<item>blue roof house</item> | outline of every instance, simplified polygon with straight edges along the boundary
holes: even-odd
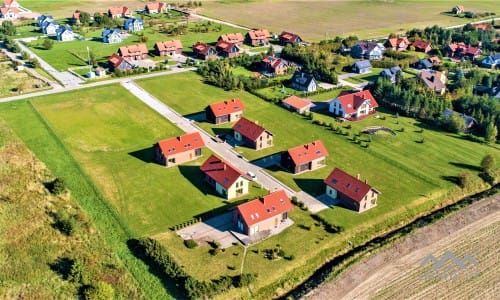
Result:
[[[74,40],[75,36],[73,31],[71,27],[67,26],[67,27],[60,26],[56,31],[56,36],[58,41],[70,41]]]
[[[401,72],[401,68],[397,66],[395,67],[385,69],[379,73],[379,76],[383,78],[387,79],[391,81],[391,83],[395,83],[396,81],[397,73],[400,72]]]
[[[493,69],[496,68],[500,68],[500,54],[493,54],[495,55],[490,55],[485,58],[481,61],[481,66],[485,68]]]
[[[370,62],[368,61],[370,60],[363,60],[357,62],[352,65],[352,71],[356,73],[361,74],[370,73],[372,67]]]
[[[291,87],[296,90],[310,92],[316,91],[317,89],[317,83],[313,75],[307,74],[302,72],[296,71],[293,76],[291,80]]]
[[[39,27],[42,27],[42,24],[45,23],[50,22],[54,22],[54,20],[52,16],[50,15],[42,15],[38,17],[37,18],[37,22]]]
[[[113,44],[114,43],[121,43],[123,40],[123,36],[120,29],[118,28],[114,28],[116,29],[107,29],[103,30],[102,35],[102,41],[105,43]]]
[[[142,19],[138,18],[129,18],[125,20],[124,25],[124,29],[130,32],[142,31],[144,29],[144,25]]]
[[[42,23],[41,30],[43,34],[50,35],[56,35],[56,30],[61,26],[53,21],[50,22],[46,22]]]

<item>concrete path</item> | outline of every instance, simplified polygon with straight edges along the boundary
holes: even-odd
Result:
[[[52,76],[60,83],[65,87],[70,87],[77,86],[84,82],[84,81],[79,78],[71,73],[66,71],[64,72],[60,72],[55,69],[49,64],[37,55],[28,47],[21,42],[26,40],[15,40],[15,41],[22,51],[27,52],[30,58],[36,58],[39,62],[42,69],[43,69]]]
[[[338,76],[338,83],[341,85],[345,86],[349,86],[353,88],[354,89],[362,90],[365,86],[369,84],[369,82],[368,81],[361,83],[354,84],[354,83],[349,82],[346,80],[345,79],[352,77],[360,76],[363,74],[352,73],[348,73],[346,74],[342,74]]]
[[[241,156],[227,143],[217,143],[212,136],[198,126],[192,121],[182,116],[157,99],[137,85],[134,81],[129,80],[121,83],[125,88],[147,105],[156,111],[185,132],[199,132],[204,140],[206,147],[222,158],[224,159],[240,170],[246,172],[250,171],[256,174],[257,179],[255,181],[263,187],[270,191],[284,190],[289,197],[296,195],[295,191],[267,173],[260,167],[251,163]],[[311,196],[304,192],[300,192],[297,196],[299,200],[303,201],[307,205],[312,207],[311,211],[316,212],[329,207],[318,200],[316,200]]]

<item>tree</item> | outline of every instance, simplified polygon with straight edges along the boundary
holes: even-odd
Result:
[[[484,157],[481,162],[481,166],[482,170],[486,173],[490,173],[495,165],[495,159],[493,155],[489,154],[485,156]]]
[[[12,21],[3,21],[0,28],[0,33],[2,33],[9,36],[12,36],[16,34],[16,28],[13,23]]]
[[[473,177],[472,174],[465,172],[460,174],[459,174],[457,178],[458,182],[458,185],[464,189],[468,189],[472,184],[473,179],[471,178]]]
[[[91,15],[87,12],[80,12],[80,14],[79,19],[81,24],[89,26],[88,25],[90,24],[91,20]]]
[[[494,122],[490,122],[486,128],[485,133],[485,142],[488,144],[494,143],[496,140],[498,133],[497,127],[492,123]]]
[[[47,39],[44,40],[43,45],[44,49],[48,50],[52,49],[54,43],[53,40],[47,38]]]

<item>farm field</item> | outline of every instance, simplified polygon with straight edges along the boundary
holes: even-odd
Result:
[[[205,3],[199,13],[205,15],[252,28],[257,27],[265,27],[278,34],[283,30],[299,33],[305,40],[318,41],[327,37],[355,35],[364,38],[385,37],[387,33],[405,31],[414,27],[423,27],[433,24],[444,26],[450,26],[469,22],[474,20],[447,16],[440,13],[449,11],[457,4],[446,0],[430,1],[407,0],[373,1],[349,1],[345,0],[327,1],[287,1],[281,0],[233,1],[211,1]],[[500,13],[497,1],[493,0],[476,1],[472,0],[459,2],[467,10],[479,12],[486,11]]]
[[[140,36],[132,34],[121,43],[113,44],[102,43],[100,36],[100,32],[89,32],[89,36],[96,35],[97,37],[87,40],[78,40],[67,42],[61,42],[55,41],[50,51],[43,48],[43,39],[39,39],[30,43],[29,46],[34,52],[58,70],[62,71],[69,68],[87,65],[87,47],[94,53],[98,63],[105,64],[110,56],[118,51],[119,47],[126,45],[130,45],[140,43]],[[153,51],[156,42],[174,39],[180,39],[187,54],[191,53],[191,46],[198,41],[209,43],[215,43],[221,34],[233,32],[244,32],[242,31],[225,25],[221,25],[221,30],[204,33],[198,32],[190,32],[183,35],[175,36],[170,36],[147,27],[143,32],[148,39],[146,43],[149,50]],[[188,28],[194,28],[195,23],[190,23]]]
[[[498,286],[499,282],[497,266],[499,262],[497,247],[499,242],[498,233],[500,227],[499,194],[472,204],[472,205],[436,223],[424,228],[390,246],[385,250],[372,256],[352,267],[314,292],[310,299],[363,299],[367,298],[380,299],[407,299],[411,298],[420,299],[434,298],[469,299],[491,299],[498,295]],[[441,259],[448,251],[461,260],[467,254],[477,261],[477,266],[470,262],[466,263],[466,270],[456,268],[452,261],[445,265],[451,267],[450,271],[457,272],[455,278],[431,279],[427,276],[431,275],[431,263],[421,265],[425,258],[431,254],[437,259]],[[444,275],[446,271],[444,266],[439,269],[439,275]],[[356,278],[352,278],[354,273]]]
[[[33,11],[45,14],[49,12],[56,18],[66,18],[71,16],[75,9],[79,9],[83,11],[104,12],[111,6],[119,4],[130,8],[134,10],[144,8],[144,2],[137,0],[122,0],[118,1],[112,0],[24,0],[20,1],[21,5]]]
[[[47,84],[41,80],[32,76],[26,71],[15,71],[12,67],[10,63],[0,63],[0,73],[2,77],[2,80],[0,80],[0,97],[5,97],[17,95],[21,93],[28,93],[42,90],[48,88]]]
[[[66,299],[74,298],[85,289],[77,280],[68,280],[67,268],[78,259],[82,263],[83,272],[89,279],[88,283],[94,285],[98,282],[111,286],[115,298],[126,298],[143,299],[144,295],[137,283],[105,241],[70,193],[52,194],[43,185],[55,179],[46,166],[35,157],[1,118],[0,119],[0,208],[0,254],[3,258],[0,267],[0,280],[2,284],[0,291],[0,298],[5,299],[23,298]],[[72,217],[72,233],[68,235],[58,228],[55,215],[63,216],[63,212]]]

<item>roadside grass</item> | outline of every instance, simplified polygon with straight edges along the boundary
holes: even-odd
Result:
[[[356,35],[361,38],[378,37],[386,36],[390,33],[399,33],[415,27],[421,28],[434,24],[441,26],[448,26],[476,21],[477,19],[456,18],[443,15],[442,12],[450,11],[454,4],[447,0],[429,1],[408,0],[388,1],[299,1],[294,2],[280,0],[276,1],[211,1],[204,4],[200,13],[209,16],[249,27],[265,27],[278,34],[283,30],[290,30],[299,34],[307,41],[316,41],[337,35],[343,36]],[[481,12],[485,11],[494,12],[498,15],[500,10],[495,0],[476,1],[472,0],[466,0],[459,3],[465,6],[467,10]],[[287,18],[280,18],[268,13],[270,11],[278,11]]]
[[[112,54],[117,52],[120,46],[129,45],[140,43],[140,36],[137,34],[132,34],[121,43],[113,44],[109,44],[101,42],[101,30],[88,32],[87,35],[96,37],[88,40],[78,40],[66,42],[61,42],[55,41],[50,51],[43,48],[43,43],[44,39],[39,39],[28,44],[31,49],[44,60],[58,70],[63,71],[69,68],[88,65],[87,47],[93,52],[98,63],[104,65]],[[180,39],[187,54],[192,53],[191,49],[192,45],[199,41],[210,43],[215,43],[220,35],[224,33],[237,32],[245,32],[225,25],[221,25],[221,31],[213,31],[206,33],[201,33],[189,32],[183,35],[175,36],[169,36],[151,28],[145,28],[143,33],[148,39],[146,44],[151,54],[154,48],[156,42],[174,39]],[[190,28],[194,27],[196,23],[189,23]],[[150,55],[151,60],[157,58],[155,55]]]
[[[32,76],[26,71],[15,71],[12,67],[10,63],[0,63],[0,73],[2,78],[0,81],[0,97],[7,97],[17,95],[21,93],[27,93],[39,91],[49,88],[47,84],[41,80]],[[21,89],[20,91],[17,89]]]
[[[72,195],[87,214],[108,243],[112,253],[117,255],[138,283],[147,298],[162,299],[170,299],[175,297],[176,293],[175,287],[167,283],[163,283],[151,273],[148,267],[139,259],[132,254],[126,244],[127,240],[133,237],[132,233],[126,223],[117,217],[116,211],[109,205],[86,173],[76,161],[55,133],[27,101],[17,101],[0,105],[0,115],[13,130],[39,159],[44,162],[54,176],[64,178],[66,184]],[[63,98],[67,95],[59,95],[59,98]]]
[[[68,262],[77,259],[83,262],[83,274],[87,274],[92,283],[103,281],[113,286],[116,298],[121,299],[130,298],[141,299],[145,296],[141,291],[138,283],[125,268],[104,240],[103,235],[98,232],[77,203],[71,192],[53,195],[43,185],[55,179],[51,173],[27,148],[0,117],[0,181],[2,202],[0,200],[0,252],[3,256],[0,268],[0,280],[2,284],[0,291],[0,298],[6,299],[23,298],[63,299],[77,298],[81,294],[80,283],[68,280],[63,269],[57,269],[57,262],[66,258]],[[75,216],[72,224],[73,232],[69,235],[62,234],[54,225],[54,219],[51,215],[58,211],[63,211]]]

